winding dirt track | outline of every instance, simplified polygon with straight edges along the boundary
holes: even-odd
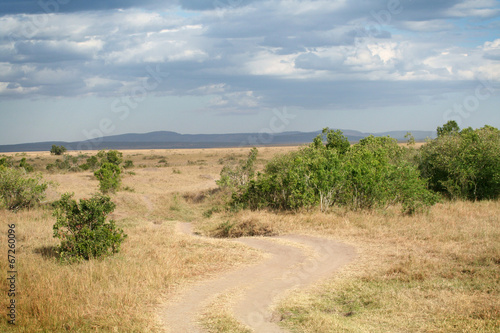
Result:
[[[282,297],[286,291],[294,288],[307,286],[329,276],[341,267],[356,258],[356,252],[353,247],[325,238],[300,235],[276,236],[278,237],[254,238],[247,237],[234,240],[228,240],[242,243],[270,254],[267,258],[257,264],[241,268],[209,280],[202,281],[183,291],[161,309],[160,315],[167,331],[174,333],[200,333],[204,330],[197,324],[196,319],[201,312],[205,302],[219,294],[236,289],[243,290],[243,296],[236,300],[232,309],[236,319],[258,333],[287,332],[272,321],[270,306]],[[179,223],[178,227],[180,232],[194,236],[189,223]],[[275,242],[273,239],[284,240]]]

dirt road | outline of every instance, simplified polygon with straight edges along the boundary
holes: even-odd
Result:
[[[352,247],[326,238],[298,235],[288,235],[284,236],[251,238],[247,237],[229,241],[239,242],[270,254],[259,263],[232,271],[212,279],[200,282],[181,292],[162,309],[160,315],[168,332],[190,333],[203,332],[202,328],[197,324],[196,319],[202,311],[204,302],[219,294],[232,290],[239,289],[243,291],[243,295],[234,302],[233,310],[234,316],[237,320],[259,333],[287,332],[276,324],[272,318],[270,306],[282,297],[289,289],[304,287],[330,275],[356,257],[356,250]],[[190,223],[178,223],[179,231],[196,237],[200,237],[192,234]]]

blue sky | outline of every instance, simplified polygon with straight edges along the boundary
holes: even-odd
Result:
[[[74,141],[125,133],[141,133],[164,130],[186,133],[220,133],[286,131],[312,131],[327,127],[376,132],[395,130],[431,130],[451,119],[455,120],[463,127],[500,126],[500,3],[495,0],[349,0],[222,0],[118,1],[44,0],[36,1],[0,0],[0,145],[51,140]],[[278,114],[287,115],[279,127],[274,125]]]

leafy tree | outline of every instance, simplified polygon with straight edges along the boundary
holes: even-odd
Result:
[[[45,198],[45,192],[48,186],[48,183],[43,181],[41,175],[36,175],[32,177],[28,177],[25,170],[21,169],[8,168],[0,165],[0,204],[11,210],[15,210],[23,208],[30,208],[39,203]]]
[[[220,174],[220,179],[216,182],[220,187],[224,188],[228,188],[234,191],[247,184],[254,177],[255,173],[255,167],[254,165],[257,158],[258,152],[257,148],[253,147],[249,153],[246,161],[241,161],[237,167],[224,166]]]
[[[338,130],[333,130],[328,128],[324,128],[321,134],[316,137],[313,141],[312,145],[317,148],[323,145],[323,140],[324,142],[326,137],[326,143],[325,145],[327,149],[336,149],[341,154],[345,154],[350,147],[349,139],[344,135],[342,131]]]
[[[364,139],[351,150],[345,160],[344,167],[348,170],[346,179],[347,195],[344,204],[354,210],[359,209],[382,208],[399,203],[404,213],[411,214],[424,209],[437,202],[437,197],[427,189],[426,181],[421,176],[416,166],[406,159],[404,148],[398,146],[396,140],[388,137],[375,137],[371,136]]]
[[[68,150],[63,146],[52,145],[52,147],[50,151],[50,153],[56,155],[61,155],[63,154]]]
[[[252,180],[242,189],[241,194],[235,192],[233,195],[235,202],[253,209],[257,209],[263,207],[267,207],[275,209],[297,209],[303,207],[310,207],[315,204],[314,190],[310,185],[310,177],[307,170],[306,161],[310,157],[295,153],[284,155],[280,155],[276,157],[266,165],[263,173],[259,173],[256,180]]]
[[[111,163],[105,162],[94,174],[100,183],[100,192],[105,193],[114,192],[119,189],[121,181],[121,169],[116,165]]]
[[[459,133],[460,129],[456,121],[452,120],[449,121],[441,127],[438,127],[437,129],[437,133],[438,137],[444,136],[452,134],[456,134]]]
[[[78,202],[72,199],[73,194],[66,193],[62,195],[61,199],[54,204],[56,208],[54,215],[56,218],[56,222],[53,227],[53,237],[61,240],[58,251],[62,259],[67,260],[76,260],[98,258],[119,252],[120,246],[127,236],[122,229],[116,227],[114,220],[107,221],[107,216],[115,210],[115,205],[108,196],[96,195],[89,199],[82,199]]]
[[[419,168],[423,176],[427,178],[432,189],[451,198],[471,200],[494,199],[500,197],[500,130],[490,126],[486,126],[480,129],[466,128],[459,132],[441,136],[422,147],[419,162]]]
[[[407,138],[407,145],[410,146],[410,147],[415,145],[415,139],[411,132],[407,132],[404,137],[405,137],[406,140]]]

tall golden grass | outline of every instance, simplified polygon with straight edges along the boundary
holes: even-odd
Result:
[[[257,253],[220,240],[198,240],[176,233],[175,226],[178,220],[189,220],[195,218],[196,214],[181,196],[185,191],[197,191],[215,187],[214,179],[220,171],[219,159],[229,154],[240,154],[238,150],[136,151],[126,151],[123,159],[132,159],[137,167],[131,170],[136,175],[124,173],[123,187],[129,187],[129,191],[121,191],[111,197],[118,206],[112,216],[128,235],[119,254],[102,260],[94,260],[72,265],[64,265],[57,260],[55,250],[57,242],[52,236],[52,229],[55,219],[47,204],[60,198],[61,193],[74,192],[77,199],[91,196],[99,187],[91,172],[71,173],[44,173],[44,178],[57,184],[49,189],[45,205],[28,211],[12,212],[0,209],[0,219],[4,236],[0,237],[0,247],[4,252],[4,260],[0,260],[0,270],[5,274],[0,284],[2,299],[0,332],[161,332],[162,328],[156,314],[158,305],[175,290],[187,282],[209,276],[257,258]],[[15,224],[17,241],[16,257],[18,274],[16,284],[17,318],[15,327],[7,323],[7,303],[10,299],[7,295],[7,224]],[[26,157],[40,171],[57,158],[46,153],[13,154],[14,160]],[[210,160],[210,165],[200,165],[195,162],[203,159]],[[157,162],[165,157],[168,161],[168,168]],[[180,173],[173,173],[173,168],[179,169]]]

